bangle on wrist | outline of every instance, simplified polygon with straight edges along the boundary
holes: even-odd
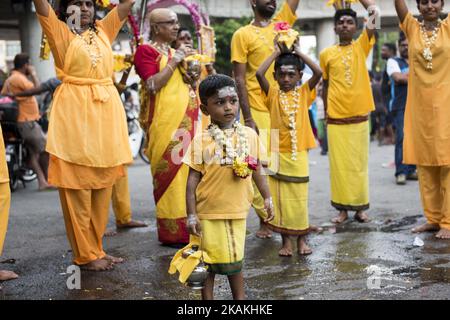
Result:
[[[174,68],[169,64],[167,64],[167,66],[171,71],[173,74],[175,72]]]
[[[187,224],[189,225],[193,225],[197,224],[197,216],[194,214],[190,214],[189,216],[188,214],[187,220]]]

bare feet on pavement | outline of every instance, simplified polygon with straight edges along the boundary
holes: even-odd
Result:
[[[434,224],[426,223],[422,225],[414,228],[412,230],[413,233],[417,233],[430,232],[439,231],[440,229],[439,225],[438,224]]]
[[[340,224],[342,223],[348,219],[348,215],[347,211],[340,211],[339,215],[335,217],[331,220],[333,223]]]
[[[95,260],[90,262],[90,263],[83,265],[80,266],[81,269],[87,271],[93,271],[97,272],[100,271],[104,271],[111,270],[113,267],[113,262],[109,260],[103,259],[99,259]]]

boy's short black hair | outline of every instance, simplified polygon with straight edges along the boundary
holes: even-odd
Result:
[[[275,65],[274,67],[276,72],[282,66],[292,65],[296,67],[299,72],[302,72],[305,67],[305,64],[303,60],[298,56],[292,53],[284,53],[279,56],[275,61]]]
[[[14,59],[14,69],[16,70],[20,69],[27,64],[30,63],[30,56],[26,53],[19,53],[21,54],[17,54]]]
[[[353,10],[349,8],[345,9],[342,9],[336,10],[336,12],[334,16],[334,24],[337,25],[337,24],[341,18],[341,17],[346,16],[351,16],[354,20],[356,25],[357,23],[357,13]]]
[[[230,77],[226,75],[219,74],[209,76],[203,80],[200,84],[199,89],[200,100],[203,105],[207,105],[207,100],[215,94],[221,89],[227,87],[232,87],[236,89],[236,84],[234,80]]]

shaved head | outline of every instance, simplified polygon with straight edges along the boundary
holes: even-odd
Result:
[[[165,8],[154,9],[150,14],[150,23],[153,24],[166,21],[169,21],[173,19],[177,19],[177,15],[173,10]]]

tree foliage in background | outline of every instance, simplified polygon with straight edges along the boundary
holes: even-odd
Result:
[[[215,67],[218,73],[222,73],[224,74],[231,75],[232,71],[231,56],[231,40],[234,33],[237,30],[241,27],[246,25],[250,23],[251,19],[252,18],[246,17],[238,19],[215,20],[212,24],[213,29],[214,27],[216,38],[216,45],[217,51],[216,58]]]

